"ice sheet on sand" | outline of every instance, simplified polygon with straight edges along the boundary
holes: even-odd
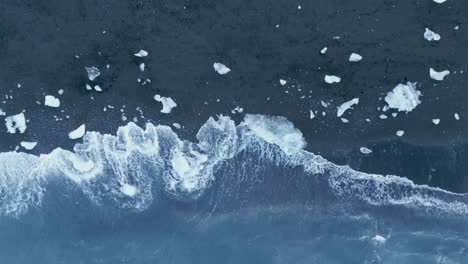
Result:
[[[229,68],[225,65],[221,63],[217,62],[216,61],[213,65],[214,70],[219,74],[222,75],[229,73],[231,71],[230,68]]]
[[[442,81],[446,76],[450,74],[450,71],[446,70],[441,71],[439,72],[435,70],[432,68],[430,68],[429,73],[431,78],[438,81]]]
[[[57,98],[51,95],[47,95],[46,94],[45,99],[44,105],[51,107],[58,108],[56,107],[60,107],[60,100]]]
[[[425,28],[424,37],[426,40],[431,41],[437,41],[441,39],[440,35],[434,32],[427,28]]]
[[[337,76],[331,75],[325,75],[324,79],[325,81],[326,82],[330,84],[335,83],[339,83],[341,80],[341,78]]]
[[[85,67],[86,70],[88,75],[88,79],[91,81],[94,81],[100,74],[100,72],[98,68],[93,66],[91,67]]]
[[[173,99],[169,97],[163,97],[158,94],[154,96],[154,98],[155,100],[162,103],[163,107],[161,111],[159,112],[167,114],[171,113],[172,109],[177,106],[177,105]]]
[[[267,142],[278,146],[287,154],[293,154],[301,150],[306,146],[306,142],[301,131],[294,127],[294,125],[289,120],[284,117],[273,116],[253,114],[247,114],[244,119],[243,123],[253,132],[259,137]]]
[[[419,99],[421,92],[417,90],[414,83],[409,82],[406,84],[399,84],[391,91],[386,94],[385,100],[390,108],[398,109],[398,111],[403,111],[408,112],[412,111],[415,107],[421,103]]]
[[[24,133],[25,132],[27,127],[25,118],[24,113],[22,113],[15,115],[6,117],[5,120],[5,124],[7,128],[8,132],[13,134],[17,132],[17,129],[20,133]]]
[[[29,142],[23,141],[20,143],[20,147],[21,146],[27,150],[31,150],[34,149],[37,144],[37,142]]]
[[[353,99],[348,101],[339,106],[337,110],[337,117],[341,117],[344,113],[354,105],[359,103],[359,98],[355,98]]]
[[[356,53],[352,53],[349,58],[349,61],[352,62],[357,62],[363,59],[364,58],[360,55]]]
[[[85,132],[86,132],[86,128],[85,124],[82,124],[81,126],[74,130],[69,133],[68,135],[70,139],[78,139],[84,136]]]

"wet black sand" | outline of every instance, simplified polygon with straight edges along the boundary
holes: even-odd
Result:
[[[23,140],[40,142],[34,153],[45,153],[56,147],[70,148],[75,143],[66,137],[68,132],[85,122],[88,130],[114,133],[117,127],[137,117],[140,125],[148,121],[164,124],[179,123],[185,127],[178,134],[192,140],[197,130],[210,116],[225,114],[241,120],[242,114],[231,114],[231,110],[238,106],[243,107],[245,112],[286,116],[303,132],[311,150],[339,163],[368,172],[406,176],[420,183],[426,183],[457,191],[468,191],[466,160],[468,156],[466,141],[468,133],[466,102],[468,98],[465,85],[466,81],[468,45],[468,6],[462,1],[450,1],[440,5],[428,0],[406,1],[363,0],[297,1],[90,1],[19,1],[8,0],[0,2],[0,108],[10,116],[24,110],[29,123],[25,134],[8,135],[5,128],[0,133],[0,151],[11,151]],[[398,84],[409,81],[418,82],[418,89],[423,93],[422,102],[413,112],[384,120],[378,118],[385,103],[378,100]],[[105,90],[101,93],[85,91],[86,75],[84,66],[98,66],[102,73],[96,82]],[[336,115],[336,106],[355,97],[360,97],[360,104],[344,115],[351,122],[344,125]],[[159,113],[161,105],[152,98],[156,94],[172,97],[178,105],[170,115]],[[60,97],[62,106],[56,110],[38,104],[47,93]],[[429,67],[440,70],[448,69],[452,72],[442,83],[429,79]],[[426,26],[443,36],[439,42],[428,42],[422,37]],[[218,75],[213,69],[213,62],[222,62],[232,69],[228,75]],[[323,79],[325,74],[333,74],[343,77],[339,84],[328,85]],[[357,63],[347,62],[350,52],[360,53],[365,59]],[[328,112],[326,116],[309,119],[309,109]],[[141,48],[151,53],[142,60],[132,55]],[[367,146],[375,152],[364,157],[359,151],[359,146]],[[138,78],[151,78],[151,83],[144,86],[137,82]],[[333,101],[327,110],[320,106],[320,100]],[[138,65],[143,60],[147,66],[145,72],[139,72]],[[437,127],[430,122],[435,117],[442,121]],[[401,139],[394,134],[398,130],[406,130]],[[460,122],[452,118],[455,111],[461,115]],[[324,46],[329,48],[325,56],[319,53]],[[288,82],[284,87],[279,84],[280,77]],[[121,120],[123,104],[127,121]],[[141,118],[137,108],[141,107],[145,118]],[[109,105],[116,107],[105,112],[103,108]],[[56,94],[59,89],[65,90],[63,95]],[[13,99],[5,99],[5,94],[12,95]],[[53,115],[64,119],[57,122]]]

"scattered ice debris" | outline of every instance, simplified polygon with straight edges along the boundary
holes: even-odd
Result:
[[[369,154],[373,152],[371,149],[364,147],[360,147],[360,152],[363,154]]]
[[[283,86],[288,82],[286,80],[282,79],[279,80],[279,81],[282,86]]]
[[[169,97],[163,97],[158,94],[154,96],[154,98],[155,100],[162,103],[163,105],[163,107],[161,111],[159,112],[163,113],[168,114],[172,111],[173,108],[177,106],[177,105],[173,99]]]
[[[460,29],[459,28],[459,25],[458,25],[453,28],[456,30]]]
[[[345,118],[341,118],[341,121],[344,123],[349,123],[349,120]]]
[[[386,119],[389,117],[387,116],[383,114],[382,114],[378,117],[381,119]]]
[[[142,71],[142,73],[145,69],[145,63],[141,63],[139,66],[140,71]]]
[[[330,84],[335,83],[339,83],[341,80],[341,78],[337,76],[331,75],[325,75],[325,79],[324,77],[325,82],[329,83]]]
[[[0,111],[0,116],[5,116],[6,114],[1,108]]]
[[[64,91],[65,90],[61,89],[59,91],[58,89],[58,94],[61,95],[63,95]]]
[[[315,115],[313,111],[311,109],[310,112],[310,116],[309,114],[310,119],[314,119],[315,117]]]
[[[241,107],[238,106],[236,107],[232,110],[231,111],[232,114],[241,113],[245,110]]]
[[[398,130],[396,133],[396,135],[400,137],[403,136],[405,132],[403,131],[405,130]]]
[[[390,108],[398,109],[398,111],[403,111],[408,112],[412,111],[415,107],[421,103],[418,96],[421,96],[421,92],[417,90],[414,83],[408,82],[407,85],[402,84],[398,84],[392,91],[387,93],[385,100]]]
[[[352,62],[357,62],[363,59],[364,58],[360,55],[356,53],[352,53],[349,58],[349,61]]]
[[[460,120],[460,117],[458,113],[454,113],[454,117],[456,120]]]
[[[26,124],[26,120],[24,114],[25,113],[21,113],[16,115],[6,117],[5,120],[5,124],[9,133],[13,134],[16,133],[17,129],[20,133],[24,133],[25,132],[27,127]]]
[[[326,47],[324,47],[320,52],[321,54],[325,54],[327,52],[328,48]]]
[[[131,197],[135,196],[138,190],[137,189],[135,186],[125,183],[120,187],[120,191],[124,194],[130,197]]]
[[[434,32],[427,28],[425,28],[424,37],[426,40],[431,41],[437,41],[441,39],[440,35]]]
[[[446,76],[450,74],[450,71],[446,70],[439,72],[435,70],[432,68],[430,68],[429,73],[431,78],[438,81],[442,81]]]
[[[100,77],[100,73],[99,69],[93,66],[91,67],[85,67],[86,70],[88,75],[88,79],[91,81],[94,81],[99,75]]]
[[[267,142],[278,146],[287,154],[294,154],[303,149],[306,145],[303,135],[289,120],[284,117],[262,115],[256,114],[247,114],[244,119],[243,123],[255,134]]]
[[[213,65],[214,70],[219,74],[222,75],[229,73],[231,71],[230,68],[229,68],[225,65],[221,63],[215,62]]]
[[[92,91],[92,87],[88,84],[86,84],[86,90],[90,91],[91,89]]]
[[[438,125],[440,123],[440,119],[432,119],[432,123],[436,125]]]
[[[384,237],[380,235],[377,235],[375,236],[371,239],[379,243],[384,243],[386,242],[386,238],[384,238]]]
[[[182,126],[178,123],[174,123],[172,124],[175,128],[180,129]]]
[[[81,126],[76,129],[72,131],[68,134],[69,138],[75,140],[73,139],[78,139],[83,137],[84,136],[86,131],[86,127],[85,124],[82,124]]]
[[[435,2],[439,4],[443,3],[447,0],[432,0]]]
[[[51,95],[47,95],[45,96],[45,100],[44,104],[47,106],[56,108],[60,107],[60,100],[57,98]]]
[[[321,105],[325,108],[327,108],[328,107],[328,103],[323,101],[322,99],[321,101]]]
[[[20,143],[21,146],[27,150],[31,150],[34,149],[37,144],[37,142],[28,142],[24,141]]]
[[[98,85],[95,85],[94,88],[96,91],[101,92],[102,92],[102,88]]]
[[[337,117],[341,117],[344,113],[354,105],[359,103],[359,98],[355,98],[351,100],[344,103],[338,107],[337,112]]]
[[[139,52],[134,54],[134,56],[139,57],[144,57],[148,56],[148,52],[144,50],[140,50]]]

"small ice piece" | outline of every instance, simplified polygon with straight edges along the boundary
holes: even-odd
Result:
[[[102,88],[98,85],[95,85],[94,88],[96,91],[101,92],[102,92]]]
[[[61,95],[63,95],[64,91],[65,90],[61,89],[59,91],[58,89],[58,94]]]
[[[356,53],[352,53],[349,58],[349,61],[352,62],[357,62],[361,60],[362,60],[363,57],[360,55]]]
[[[355,98],[351,100],[344,103],[338,107],[337,113],[337,117],[341,117],[344,113],[354,105],[359,103],[359,98]]]
[[[363,154],[369,154],[373,152],[371,149],[364,147],[360,147],[360,152]]]
[[[86,84],[86,90],[90,90],[88,91],[92,90],[92,88],[89,84]]]
[[[6,114],[1,108],[0,111],[0,116],[5,116]]]
[[[432,0],[435,2],[439,4],[443,3],[447,0]]]
[[[26,120],[24,114],[25,113],[21,113],[16,115],[6,117],[5,120],[5,124],[9,133],[13,134],[16,133],[17,129],[20,133],[24,133],[25,132],[27,127],[26,124]]]
[[[56,108],[60,107],[60,100],[57,98],[51,95],[47,95],[45,96],[45,100],[44,104],[47,106]]]
[[[315,117],[315,115],[313,111],[311,109],[310,112],[310,119],[314,119]]]
[[[377,235],[375,236],[371,239],[379,243],[385,243],[386,239],[385,237],[384,239],[384,237],[380,235]]]
[[[178,123],[174,123],[172,124],[175,128],[180,129],[182,126]]]
[[[145,69],[145,63],[141,63],[139,66],[140,71],[142,71],[142,73]]]
[[[325,75],[325,79],[324,77],[325,82],[329,83],[330,84],[335,83],[339,83],[341,80],[341,78],[337,76],[331,75]]]
[[[349,123],[349,120],[345,118],[341,118],[341,121],[344,123]]]
[[[84,136],[86,131],[86,127],[85,124],[82,124],[81,126],[76,129],[72,131],[68,134],[69,138],[75,140],[73,139],[78,139],[83,137]]]
[[[93,66],[91,67],[85,67],[86,70],[88,75],[88,78],[90,81],[94,81],[100,74],[100,73],[99,69]]]
[[[288,155],[296,153],[300,151],[306,146],[306,142],[301,132],[288,120],[284,117],[262,115],[256,114],[247,114],[244,119],[243,123],[257,136],[269,143],[277,145]]]
[[[430,68],[429,73],[431,78],[438,81],[442,81],[446,76],[450,74],[450,71],[446,70],[439,72],[435,70],[432,68]]]
[[[438,125],[440,123],[440,119],[432,119],[432,123],[436,125]]]
[[[139,52],[134,54],[134,56],[139,57],[144,57],[148,56],[148,52],[144,50],[140,50]]]
[[[421,96],[421,92],[417,90],[414,83],[408,82],[407,85],[402,84],[398,84],[393,90],[387,93],[385,100],[390,108],[398,109],[398,111],[403,111],[408,112],[412,111],[415,107],[421,103],[418,96]]]
[[[20,143],[21,146],[27,150],[31,150],[34,149],[37,144],[37,142],[28,142],[24,141]]]
[[[378,117],[381,119],[387,119],[388,117],[386,115],[382,114]]]
[[[437,41],[441,39],[440,35],[434,32],[427,28],[425,28],[424,37],[426,40],[431,41]]]
[[[329,107],[328,106],[328,103],[327,103],[322,100],[321,101],[321,105],[325,108]]]
[[[155,100],[162,103],[163,105],[163,107],[161,111],[159,112],[163,113],[168,114],[172,111],[173,108],[177,106],[177,105],[173,99],[169,97],[163,97],[158,94],[154,96],[154,98]]]
[[[120,187],[120,191],[124,194],[130,197],[131,197],[135,196],[138,190],[135,186],[125,183]]]
[[[324,47],[320,52],[321,54],[325,54],[327,52],[328,48],[326,47]]]
[[[219,74],[222,75],[229,73],[231,71],[230,68],[229,68],[225,65],[221,63],[217,62],[216,61],[213,65],[214,70]]]
[[[71,160],[74,169],[75,169],[80,172],[90,172],[95,166],[94,162],[91,160],[86,160],[88,161],[82,160],[82,159],[75,156]]]
[[[460,117],[458,113],[454,113],[454,117],[456,120],[460,120]]]
[[[288,82],[286,80],[282,79],[279,80],[279,81],[282,86],[283,86]]]
[[[396,135],[400,137],[403,136],[405,132],[403,131],[405,130],[398,130],[396,133]]]

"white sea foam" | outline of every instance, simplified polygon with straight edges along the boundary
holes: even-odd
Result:
[[[97,205],[104,204],[139,211],[148,209],[154,199],[153,186],[162,184],[164,192],[174,199],[197,199],[216,182],[216,173],[223,164],[228,163],[241,152],[253,155],[260,155],[259,160],[241,160],[241,166],[256,168],[269,165],[263,164],[262,160],[271,160],[275,166],[283,168],[301,168],[306,175],[322,177],[328,184],[330,191],[337,197],[348,201],[361,202],[376,206],[388,205],[419,209],[425,211],[468,216],[468,197],[464,194],[456,194],[436,188],[415,184],[406,178],[357,172],[347,166],[339,166],[303,149],[306,144],[301,132],[290,122],[286,118],[261,115],[246,115],[244,121],[237,126],[229,117],[210,118],[198,131],[196,143],[181,140],[168,126],[156,126],[149,124],[143,129],[132,123],[118,129],[116,135],[101,134],[96,132],[87,132],[83,139],[83,143],[75,145],[73,152],[57,148],[49,154],[38,156],[14,152],[0,153],[0,214],[20,216],[33,207],[45,206],[42,202],[50,181],[60,179],[78,189]],[[233,173],[227,177],[258,177],[255,175],[242,175],[239,166],[227,166]]]

